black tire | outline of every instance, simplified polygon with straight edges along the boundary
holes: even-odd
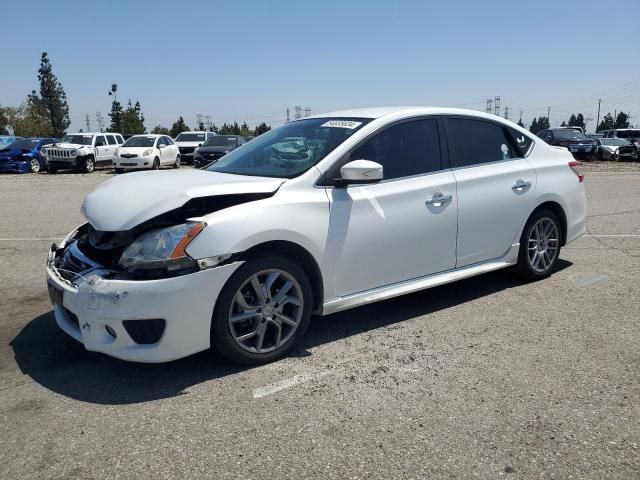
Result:
[[[56,174],[58,170],[57,169],[56,167],[49,166],[47,169],[49,174]]]
[[[176,169],[180,168],[181,165],[180,156],[178,155],[175,162],[174,167]]]
[[[311,284],[304,270],[299,267],[297,263],[284,256],[273,254],[267,254],[248,259],[229,279],[218,297],[212,318],[211,333],[211,344],[213,349],[234,362],[246,365],[257,365],[270,362],[283,356],[301,339],[309,326],[314,299]],[[239,345],[233,337],[229,323],[230,310],[233,306],[235,295],[245,282],[255,274],[269,269],[276,269],[285,272],[297,281],[303,296],[302,316],[299,321],[298,326],[289,340],[273,351],[266,353],[253,353],[246,350]],[[251,321],[259,321],[255,319]]]
[[[115,173],[120,174],[124,172],[124,169],[120,168],[115,168]]]
[[[160,162],[158,158],[154,158],[154,162],[152,166],[152,169],[155,170],[159,170],[160,168]]]
[[[520,276],[527,280],[534,281],[548,277],[554,269],[560,254],[563,235],[562,226],[556,214],[552,211],[548,209],[541,209],[535,211],[528,220],[523,230],[520,240],[520,245],[517,265],[516,270]],[[533,227],[542,219],[547,219],[554,223],[557,233],[557,249],[549,265],[545,267],[543,272],[533,266],[529,256],[529,239],[531,238]]]
[[[82,161],[82,165],[81,170],[85,173],[92,173],[95,169],[95,161],[93,157],[92,156],[88,156]]]

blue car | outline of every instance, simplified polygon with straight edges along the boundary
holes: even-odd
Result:
[[[8,144],[0,145],[0,172],[30,173],[29,172],[37,173],[46,167],[46,163],[45,159],[41,153],[41,147],[55,143],[59,140],[52,138],[33,138],[31,139],[19,139]]]

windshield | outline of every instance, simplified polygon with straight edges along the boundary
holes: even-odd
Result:
[[[93,136],[91,135],[74,134],[72,135],[66,135],[61,139],[60,143],[65,143],[85,145],[91,145]]]
[[[2,136],[4,137],[0,137],[0,144],[10,144],[16,140],[16,137],[8,136]]]
[[[180,134],[179,134],[175,141],[178,142],[201,142],[205,140],[205,133],[182,133]]]
[[[621,146],[625,145],[629,145],[630,143],[629,141],[621,138],[603,138],[599,141],[604,145]]]
[[[203,145],[204,147],[211,146],[238,146],[238,136],[231,136],[217,135],[207,140]]]
[[[212,164],[207,170],[233,174],[287,178],[292,178],[306,171],[321,160],[371,119],[353,118],[318,118],[295,121],[265,133],[226,155],[216,163]]]
[[[134,136],[126,140],[122,147],[153,147],[155,142],[155,137],[138,136]]]
[[[619,138],[639,138],[640,136],[640,130],[620,130],[616,132],[616,136]]]
[[[553,130],[554,135],[557,139],[564,140],[592,140],[582,133],[576,130],[568,129],[564,129],[562,130]]]

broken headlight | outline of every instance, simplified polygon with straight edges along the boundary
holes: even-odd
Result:
[[[152,276],[157,276],[194,268],[197,264],[192,258],[188,256],[185,250],[189,244],[204,228],[206,224],[202,222],[186,222],[188,223],[150,231],[139,236],[121,255],[118,266],[131,273],[139,272]]]

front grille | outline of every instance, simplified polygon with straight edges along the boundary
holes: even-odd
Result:
[[[73,158],[76,156],[71,154],[69,150],[61,149],[47,149],[47,156],[51,157],[64,158]]]
[[[83,272],[93,267],[92,265],[84,262],[75,256],[68,247],[65,252],[57,259],[55,266],[62,277],[70,281],[74,280]]]
[[[203,159],[210,160],[215,160],[220,158],[224,156],[226,154],[224,153],[203,153],[202,156]]]
[[[181,154],[190,154],[194,152],[195,148],[196,147],[179,147],[179,150]]]
[[[139,155],[135,154],[130,154],[127,153],[120,155],[123,158],[128,158],[126,159],[135,158]]]
[[[618,151],[621,154],[629,154],[634,153],[635,149],[635,147],[631,146],[622,146],[624,147],[620,147]]]
[[[120,165],[123,166],[135,166],[138,164],[134,163],[129,163],[121,162]]]
[[[122,322],[125,329],[134,342],[140,344],[153,344],[159,341],[165,329],[166,323],[165,319],[146,319],[144,320],[125,320]]]

